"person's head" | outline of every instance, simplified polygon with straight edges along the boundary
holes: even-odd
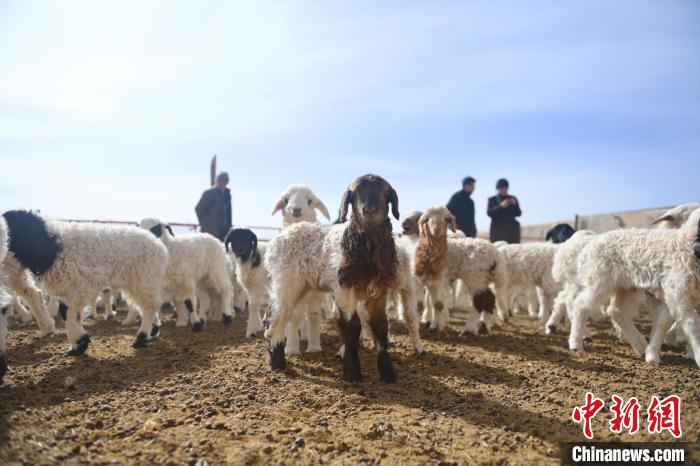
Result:
[[[463,188],[463,190],[468,193],[470,193],[474,192],[476,180],[472,177],[470,176],[465,177],[462,182]]]
[[[496,184],[496,188],[498,192],[498,194],[503,195],[504,195],[508,194],[509,184],[507,180],[503,178],[498,180]]]
[[[227,186],[229,182],[229,176],[227,172],[221,172],[217,175],[216,180],[216,185],[219,189],[224,190]]]

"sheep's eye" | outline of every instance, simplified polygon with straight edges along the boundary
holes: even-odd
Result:
[[[285,198],[284,201],[285,205],[288,204],[289,200]]]
[[[313,201],[310,199],[307,201],[307,203],[310,207]]]

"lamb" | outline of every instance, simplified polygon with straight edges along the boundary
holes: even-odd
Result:
[[[482,314],[477,329],[475,316],[470,316],[462,333],[488,333],[493,322],[493,313],[495,309],[496,299],[489,286],[492,282],[501,286],[505,279],[501,256],[492,244],[485,240],[468,238],[448,238],[448,229],[456,230],[456,220],[446,207],[440,206],[427,208],[420,218],[419,223],[420,239],[415,253],[414,272],[427,287],[437,315],[434,319],[437,323],[437,329],[442,330],[447,324],[449,313],[445,305],[445,284],[448,279],[461,279],[467,292],[472,298],[474,308]]]
[[[176,326],[185,326],[191,321],[193,331],[198,332],[203,329],[204,321],[203,315],[207,309],[196,309],[194,305],[198,290],[202,292],[211,289],[217,297],[218,310],[221,314],[225,325],[229,325],[233,318],[233,295],[230,265],[223,244],[213,236],[206,233],[196,233],[175,237],[170,226],[156,219],[142,219],[139,223],[140,227],[149,231],[163,242],[169,253],[169,259],[163,283],[163,296],[166,300],[174,303],[177,314]]]
[[[497,247],[504,261],[507,276],[507,280],[496,285],[496,294],[498,298],[499,315],[503,316],[507,315],[508,301],[513,294],[519,288],[536,288],[539,301],[539,323],[544,326],[548,319],[555,298],[561,289],[561,285],[552,277],[552,267],[553,259],[559,245],[546,242],[538,243],[510,244]]]
[[[617,230],[602,234],[587,244],[577,258],[578,284],[584,288],[574,301],[572,316],[572,331],[570,337],[570,345],[580,347],[583,318],[589,310],[601,304],[610,297],[614,297],[616,306],[610,314],[638,353],[645,353],[648,362],[658,362],[660,342],[674,320],[681,325],[693,349],[696,363],[700,368],[700,329],[696,310],[700,301],[700,209],[695,209],[679,229],[639,229]],[[639,304],[636,290],[643,290],[652,294],[668,308],[669,313],[661,312],[657,319],[655,333],[657,341],[648,345],[631,320]]]
[[[318,352],[322,351],[320,336],[321,314],[322,308],[329,308],[329,304],[326,298],[327,294],[311,291],[300,302],[289,323],[286,331],[287,337],[285,349],[285,354],[288,356],[301,354],[300,345],[300,337],[303,333],[308,343],[306,352]],[[310,188],[304,185],[290,185],[279,195],[272,212],[273,217],[277,212],[282,212],[284,228],[296,223],[303,222],[319,223],[316,214],[317,209],[326,219],[330,220],[330,215],[326,206],[315,194]]]
[[[263,330],[263,323],[261,317],[261,306],[268,301],[267,290],[269,283],[269,275],[263,263],[265,255],[265,244],[259,244],[256,234],[248,229],[232,228],[227,234],[224,241],[226,251],[231,253],[235,256],[238,282],[248,296],[248,319],[246,331],[246,337],[255,338],[256,333]]]
[[[272,370],[283,370],[285,366],[284,340],[285,328],[302,297],[310,290],[332,292],[339,310],[338,326],[345,348],[343,359],[343,380],[359,383],[362,379],[358,350],[361,327],[358,306],[362,304],[367,314],[378,352],[377,361],[381,381],[394,382],[397,378],[389,352],[388,323],[386,312],[387,296],[399,289],[407,312],[414,316],[414,326],[409,325],[416,348],[417,320],[412,283],[401,283],[401,257],[408,257],[398,252],[391,231],[389,216],[389,204],[394,218],[399,219],[398,198],[396,192],[387,181],[377,175],[365,175],[354,180],[344,193],[340,208],[339,222],[346,222],[349,207],[352,206],[352,216],[349,222],[327,227],[305,222],[289,226],[268,244],[265,260],[271,279],[272,319],[266,335],[270,340],[271,354],[270,362]],[[407,263],[403,270],[408,270]]]
[[[9,250],[20,265],[41,279],[43,285],[49,293],[61,298],[59,313],[65,319],[70,355],[80,355],[86,351],[90,342],[90,335],[83,329],[81,312],[108,283],[123,290],[142,311],[143,318],[133,345],[135,349],[145,346],[160,330],[152,324],[161,303],[161,289],[168,261],[168,253],[164,245],[149,234],[134,227],[78,223],[49,220],[33,212],[21,210],[12,210],[4,214],[11,240]]]

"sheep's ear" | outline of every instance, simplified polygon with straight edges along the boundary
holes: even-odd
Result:
[[[166,225],[166,228],[170,234],[170,235],[174,237],[175,236],[172,229],[170,225]]]
[[[447,216],[446,221],[447,219],[449,229],[453,232],[456,232],[456,218],[451,213]]]
[[[419,235],[422,236],[427,236],[429,233],[427,228],[428,218],[426,217],[421,217],[418,222],[418,227]]]
[[[224,241],[226,253],[230,251],[229,247],[231,242],[232,242],[232,235],[233,229],[231,229],[227,234],[225,237]]]
[[[396,220],[400,219],[398,199],[398,196],[396,192],[393,187],[390,187],[390,189],[388,193],[388,201],[392,206],[392,213]]]
[[[280,198],[275,205],[271,214],[271,216],[273,216],[284,208],[286,204],[284,198]]]
[[[348,207],[353,201],[354,195],[353,191],[348,188],[345,192],[341,201],[339,213],[339,220],[341,224],[347,220]]]
[[[328,210],[324,203],[319,199],[317,198],[313,201],[312,206],[320,212],[326,219],[330,220],[330,215]]]
[[[154,234],[157,238],[161,238],[162,234],[162,229],[160,224],[158,224],[150,228],[150,232]]]
[[[252,243],[252,252],[255,253],[257,252],[258,240],[256,235],[254,233],[253,236],[251,243]]]
[[[675,222],[675,220],[673,216],[669,214],[667,214],[662,216],[651,222],[651,225],[655,225],[665,221]]]

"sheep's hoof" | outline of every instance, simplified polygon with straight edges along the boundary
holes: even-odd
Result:
[[[592,337],[588,336],[586,336],[583,338],[583,342],[586,343],[591,343],[592,341]]]
[[[357,350],[351,350],[346,348],[343,360],[343,380],[353,383],[358,383],[362,382],[362,378],[359,357]]]
[[[223,319],[222,321],[224,326],[229,326],[232,322],[233,319],[232,316],[228,315],[223,315]]]
[[[398,378],[389,354],[387,351],[380,351],[378,354],[378,359],[377,361],[379,374],[382,381],[389,383],[394,383]]]
[[[79,356],[84,354],[88,347],[90,342],[90,337],[88,334],[84,334],[76,343],[76,347],[69,350],[67,354],[71,356]]]
[[[3,353],[4,354],[0,354],[0,385],[4,384],[3,383],[4,377],[8,370],[8,367],[6,355]]]
[[[234,311],[237,315],[238,314],[242,312],[241,308],[237,307],[234,306]]]
[[[319,345],[317,346],[308,346],[306,350],[307,353],[314,353],[321,352],[322,350],[321,346]]]
[[[256,332],[247,332],[246,337],[250,339],[255,339],[257,336]]]
[[[197,322],[193,324],[192,325],[192,331],[197,333],[203,331],[204,322],[205,321],[201,320]]]
[[[487,335],[489,332],[488,328],[485,322],[481,321],[480,321],[478,325],[477,334],[480,335]]]
[[[151,332],[151,337],[158,337],[160,334],[160,329],[161,327],[153,324]]]
[[[148,343],[148,338],[146,333],[144,332],[139,332],[132,346],[136,349],[146,347]]]
[[[270,365],[272,370],[278,371],[282,371],[286,369],[285,352],[285,347],[284,343],[280,342],[270,351]]]
[[[547,326],[547,334],[556,334],[556,326],[554,325],[551,325]]]

